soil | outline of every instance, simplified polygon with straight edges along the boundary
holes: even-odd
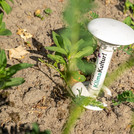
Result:
[[[52,134],[61,134],[61,131],[69,115],[69,108],[71,101],[69,98],[67,98],[64,91],[63,82],[60,78],[58,73],[52,69],[47,67],[42,63],[38,62],[38,58],[46,57],[47,53],[43,46],[48,46],[53,43],[51,35],[51,31],[59,29],[63,27],[62,14],[66,1],[66,0],[22,0],[14,0],[14,4],[9,3],[13,8],[11,13],[8,15],[4,14],[4,22],[6,22],[6,27],[12,31],[12,36],[6,37],[0,36],[0,48],[5,49],[8,57],[8,53],[7,49],[18,47],[20,45],[25,46],[30,53],[20,60],[12,59],[8,59],[8,65],[12,65],[23,62],[24,63],[30,63],[35,64],[35,66],[18,72],[14,77],[22,77],[25,79],[25,83],[19,86],[0,91],[0,122],[1,128],[0,133],[5,134],[22,134],[27,132],[31,129],[32,123],[37,122],[39,125],[41,131],[48,129],[51,130]],[[119,78],[110,88],[112,92],[113,96],[107,98],[107,102],[109,105],[107,109],[102,111],[94,111],[86,110],[77,122],[74,128],[71,132],[71,134],[130,134],[130,127],[133,104],[122,104],[118,106],[114,107],[111,106],[111,100],[119,93],[125,90],[134,90],[134,67],[133,67]],[[99,15],[99,17],[106,17],[116,19],[122,21],[127,16],[123,14],[123,0],[94,0],[97,4],[97,8],[95,10]],[[129,57],[129,55],[122,51],[115,51],[109,68],[109,72],[111,72],[119,66],[122,62],[126,61]],[[28,39],[31,45],[30,47],[24,44],[24,40],[20,36],[15,33],[20,28],[25,29],[34,36],[30,39]],[[41,9],[41,14],[45,17],[43,21],[41,19],[34,16],[34,12],[38,9]],[[50,16],[46,16],[43,11],[46,7],[51,8],[53,12]]]

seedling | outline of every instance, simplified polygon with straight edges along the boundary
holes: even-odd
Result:
[[[89,14],[93,20],[94,19],[99,18],[99,16],[96,12],[90,11]]]
[[[0,0],[0,6],[8,15],[10,13],[12,9],[8,3],[7,4],[6,0]],[[8,0],[11,1],[13,4],[13,0]]]
[[[38,10],[36,10],[34,14],[36,14],[34,15],[42,20],[44,20],[44,17],[41,16],[41,12],[38,8]]]
[[[43,11],[47,14],[50,15],[52,12],[53,11],[49,8],[47,8]]]
[[[126,90],[128,91],[123,91],[123,93],[117,95],[117,101],[113,100],[115,101],[113,101],[114,105],[118,105],[124,102],[134,102],[134,93],[130,90]]]
[[[0,16],[0,36],[7,36],[12,35],[11,31],[7,29],[6,30],[5,22],[2,22],[3,18],[3,13],[1,13]]]
[[[12,78],[13,75],[18,71],[26,68],[34,66],[32,65],[34,64],[22,63],[11,66],[7,68],[6,69],[7,64],[7,60],[6,55],[4,50],[0,50],[0,60],[1,58],[0,63],[0,89],[4,89],[10,87],[19,85],[23,83],[24,83],[24,79],[22,78]]]

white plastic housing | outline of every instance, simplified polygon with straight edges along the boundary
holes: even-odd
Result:
[[[91,98],[92,96],[91,97],[89,93],[86,86],[88,84],[86,83],[83,84],[82,82],[80,82],[76,83],[72,88],[72,91],[75,96],[79,95],[89,97],[90,96]],[[99,107],[95,106],[88,105],[83,107],[85,107],[85,108],[90,110],[99,111],[104,110]],[[108,104],[102,103],[105,108],[107,105]],[[80,95],[80,93],[81,93],[81,94]]]
[[[87,89],[83,83],[81,82],[79,82],[75,84],[72,88],[72,92],[73,92],[75,96],[79,95],[80,92],[82,97],[83,96],[89,97],[89,93]]]
[[[110,46],[105,47],[107,48],[103,48],[104,46],[102,45],[99,51],[96,63],[96,69],[94,74],[92,80],[91,80],[88,88],[90,96],[95,97],[97,96],[102,86],[105,79],[106,74],[111,60],[114,49],[114,47]]]
[[[88,28],[91,33],[96,37],[99,39],[112,45],[112,44],[115,45],[129,45],[133,43],[134,43],[134,30],[130,27],[122,22],[112,19],[108,18],[98,18],[93,20],[88,24]]]

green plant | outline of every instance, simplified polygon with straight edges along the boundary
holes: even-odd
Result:
[[[43,11],[47,14],[50,15],[52,12],[53,11],[49,8],[47,8]]]
[[[0,0],[0,6],[8,15],[10,13],[12,9],[8,3],[7,4],[6,0]],[[13,4],[13,0],[8,0],[11,1]]]
[[[26,134],[50,134],[52,133],[48,130],[44,130],[46,131],[41,132],[37,123],[33,123],[32,127],[33,125],[32,132]]]
[[[121,50],[130,55],[133,53],[134,49],[134,45],[130,44],[132,45],[121,46],[117,49],[120,50]]]
[[[134,3],[133,3],[128,0],[125,1],[124,13],[125,13],[129,10],[131,10],[133,13],[133,17],[134,15]]]
[[[134,93],[130,90],[126,90],[128,91],[123,91],[123,93],[117,95],[117,98],[115,102],[115,100],[113,101],[114,105],[118,105],[124,102],[134,102]]]
[[[45,17],[41,16],[41,12],[40,9],[37,9],[34,14],[36,14],[34,15],[42,20],[44,20],[44,18]]]
[[[99,18],[99,16],[96,12],[90,11],[89,14],[92,20],[93,19]]]
[[[88,11],[86,8],[90,9],[89,8],[90,6],[89,0],[80,1],[80,0],[74,1],[76,0],[71,0],[73,1],[69,1],[70,3],[69,7],[64,11],[64,19],[66,23],[67,21],[67,28],[62,30],[59,34],[52,32],[53,38],[54,41],[56,46],[44,47],[48,50],[53,51],[56,53],[46,55],[52,60],[55,61],[53,65],[58,71],[64,79],[67,84],[72,86],[75,83],[71,83],[72,81],[73,80],[82,82],[86,80],[86,77],[83,75],[88,75],[92,73],[94,70],[95,65],[91,62],[87,62],[84,58],[86,56],[88,56],[92,54],[96,47],[96,42],[88,31],[85,25],[87,24],[85,20],[80,20],[81,16],[83,16],[84,13]],[[63,71],[60,71],[59,66],[59,65],[63,67],[64,68]],[[87,7],[87,3],[89,6],[89,7]],[[84,10],[81,9],[84,8]],[[73,9],[72,7],[73,4]],[[72,14],[71,16],[69,15]]]
[[[7,64],[7,60],[6,56],[5,51],[0,49],[0,89],[4,89],[10,87],[19,85],[23,83],[24,83],[24,79],[22,78],[12,78],[13,75],[18,71],[26,68],[34,66],[32,65],[34,64],[22,63],[11,66],[7,68],[6,69]]]
[[[125,18],[123,22],[129,26],[133,29],[134,29],[134,23],[133,19],[129,16]]]
[[[134,45],[132,43],[131,45],[121,46],[117,49],[122,50],[125,52],[130,55],[133,53],[134,49]],[[133,19],[129,16],[125,18],[123,22],[129,26],[133,29],[134,29],[134,23]]]
[[[5,22],[2,22],[3,18],[3,13],[1,13],[0,16],[0,35],[3,36],[8,36],[12,34],[10,30],[6,29]]]
[[[85,56],[87,56],[93,53],[93,47],[88,44],[82,39],[77,42],[74,44],[72,44],[70,40],[66,37],[62,35],[61,36],[53,32],[53,39],[56,45],[57,46],[45,47],[46,49],[51,51],[55,51],[54,55],[52,54],[48,54],[47,57],[56,62],[52,65],[54,65],[54,67],[58,68],[58,64],[64,68],[62,72],[59,73],[63,75],[61,75],[67,83],[67,84],[72,85],[70,80],[75,79],[76,81],[80,81],[82,82],[86,80],[85,76],[83,75],[82,74],[82,73],[86,75],[92,73],[90,72],[94,71],[94,64],[90,62],[89,64],[86,60],[81,59]],[[82,72],[79,72],[80,71]]]
[[[133,53],[128,60],[123,63],[119,65],[120,66],[111,73],[109,75],[108,73],[104,82],[104,84],[106,87],[110,87],[113,83],[114,81],[118,79],[122,74],[123,76],[123,73],[127,71],[134,66],[134,58]]]

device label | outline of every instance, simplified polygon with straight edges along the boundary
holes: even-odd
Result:
[[[99,66],[97,70],[97,76],[95,81],[94,82],[93,87],[98,88],[99,83],[101,78],[102,72],[104,68],[105,63],[107,54],[103,53],[102,54],[102,58],[99,63]],[[101,56],[97,56],[100,58],[101,58]],[[100,54],[99,53],[99,55],[100,55]]]

